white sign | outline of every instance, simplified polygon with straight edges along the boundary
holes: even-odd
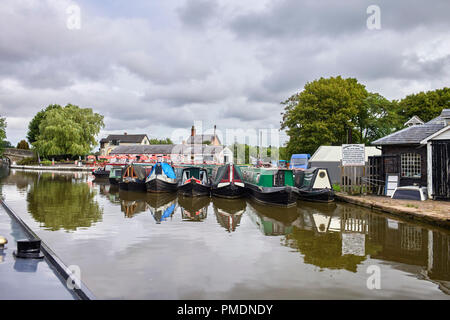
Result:
[[[364,166],[365,164],[365,145],[363,144],[343,144],[342,147],[342,165],[345,166]]]

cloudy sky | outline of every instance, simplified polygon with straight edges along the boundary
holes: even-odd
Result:
[[[202,120],[204,130],[216,125],[223,131],[228,128],[279,128],[281,107],[280,102],[302,89],[306,82],[322,77],[336,76],[355,77],[371,91],[377,92],[390,99],[397,99],[411,93],[450,85],[450,0],[423,1],[359,0],[334,1],[298,0],[155,0],[115,1],[83,0],[3,0],[0,9],[0,114],[8,119],[7,139],[15,144],[26,136],[28,123],[35,113],[52,103],[64,105],[68,103],[91,108],[105,116],[106,128],[100,133],[146,133],[151,137],[170,137],[175,129],[189,129],[194,120]],[[367,28],[368,5],[379,5],[382,29],[371,30]],[[74,5],[80,8],[80,28],[73,28],[73,11],[66,11]]]

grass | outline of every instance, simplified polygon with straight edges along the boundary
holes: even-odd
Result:
[[[409,203],[404,206],[411,208],[415,208],[417,209],[420,207],[418,205],[410,204]]]

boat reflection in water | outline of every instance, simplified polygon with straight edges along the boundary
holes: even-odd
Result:
[[[260,204],[254,201],[248,200],[247,213],[253,222],[258,226],[260,230],[264,235],[271,236],[275,236],[284,235],[288,234],[292,232],[292,225],[298,217],[297,208],[295,207],[291,207],[283,208],[283,210],[274,210],[274,208],[266,205]]]
[[[150,211],[157,224],[167,220],[167,219],[172,217],[175,211],[177,206],[176,193],[152,193],[147,195],[147,202]]]
[[[128,218],[132,218],[136,214],[144,212],[148,210],[147,195],[148,194],[136,191],[132,191],[120,190],[119,192],[119,196],[121,204],[121,210],[124,214],[124,216]]]
[[[234,232],[239,224],[242,217],[246,209],[246,199],[229,199],[213,197],[213,204],[214,210],[218,223],[229,232]]]
[[[180,195],[178,198],[178,203],[180,207],[183,221],[203,221],[207,216],[207,211],[211,200],[210,197],[186,197]]]

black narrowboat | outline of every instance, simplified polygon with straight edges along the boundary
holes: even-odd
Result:
[[[124,170],[121,182],[119,183],[119,187],[121,190],[136,191],[146,191],[146,186],[145,182],[147,175],[148,168],[144,166],[140,165],[128,165]]]
[[[330,202],[334,200],[334,193],[327,169],[325,168],[312,168],[304,170],[297,170],[295,176],[295,185],[297,186],[299,194],[299,199],[302,200],[320,202]]]
[[[146,190],[149,192],[161,193],[162,192],[176,192],[178,185],[177,179],[173,168],[167,163],[157,162],[153,167],[151,172],[146,179]]]
[[[188,167],[182,169],[181,174],[178,185],[178,191],[181,195],[190,197],[205,196],[210,196],[211,188],[211,182],[206,169],[198,167]]]
[[[245,185],[243,180],[241,171],[239,167],[232,164],[227,164],[216,168],[213,172],[213,183],[211,189],[211,194],[218,197],[229,198],[239,198],[245,196],[246,192]]]

